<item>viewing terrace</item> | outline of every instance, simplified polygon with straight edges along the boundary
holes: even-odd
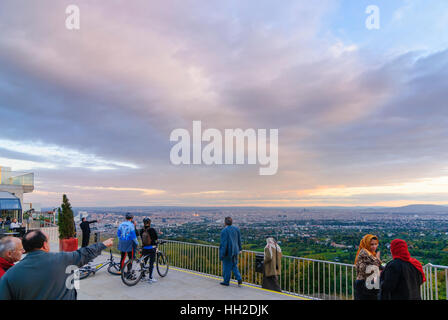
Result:
[[[239,257],[239,266],[243,279],[243,286],[239,288],[234,280],[229,287],[220,286],[222,267],[218,255],[218,247],[168,240],[161,249],[169,258],[170,269],[166,278],[158,278],[157,271],[153,271],[158,282],[150,284],[145,281],[140,281],[135,287],[129,287],[123,284],[120,278],[109,274],[104,269],[86,279],[80,281],[80,289],[78,293],[78,299],[192,299],[205,300],[209,299],[256,300],[286,299],[307,300],[315,299],[336,300],[352,300],[354,295],[353,288],[356,273],[353,265],[334,262],[287,256],[283,256],[280,283],[283,293],[261,289],[262,274],[255,272],[255,263],[256,257],[260,252],[243,250]],[[446,300],[448,296],[448,267],[428,264],[424,266],[427,280],[421,288],[421,292],[423,300]],[[49,234],[52,251],[58,251],[57,227],[47,227],[42,230]],[[96,258],[94,262],[101,262],[107,259],[107,251],[101,256]]]

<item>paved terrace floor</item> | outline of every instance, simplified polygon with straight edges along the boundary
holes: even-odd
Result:
[[[186,270],[170,267],[168,274],[164,279],[160,277],[154,269],[154,276],[157,281],[156,283],[149,283],[143,280],[133,287],[129,287],[124,284],[119,276],[115,276],[108,273],[105,267],[90,277],[80,281],[80,288],[78,291],[78,299],[83,300],[196,300],[280,300],[284,299],[301,301],[307,299],[292,295],[270,291],[244,284],[239,288],[236,283],[232,283],[229,287],[222,286],[218,283],[223,279],[216,277],[200,274]],[[105,254],[93,260],[95,262],[103,262],[109,257]],[[57,244],[52,244],[51,248],[53,252],[59,251]]]

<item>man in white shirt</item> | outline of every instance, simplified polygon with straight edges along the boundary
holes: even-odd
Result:
[[[14,218],[11,224],[10,225],[10,229],[16,228],[20,228],[21,226],[21,224],[16,221],[18,220]]]

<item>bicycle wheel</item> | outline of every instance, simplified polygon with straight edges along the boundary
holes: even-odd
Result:
[[[90,269],[92,268],[82,267],[79,270],[79,280],[85,279],[86,278],[92,273],[94,272]]]
[[[141,279],[143,275],[144,269],[144,264],[137,259],[132,259],[127,261],[123,268],[121,272],[121,278],[124,284],[128,285],[129,286],[133,286],[137,284]]]
[[[120,264],[118,263],[111,262],[107,270],[110,274],[115,275],[120,275],[121,273],[121,271]]]
[[[157,258],[156,262],[157,266],[156,265],[158,274],[162,277],[164,277],[167,275],[169,268],[168,258],[161,252],[158,252],[157,254]]]

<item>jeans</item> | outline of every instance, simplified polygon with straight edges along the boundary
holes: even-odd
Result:
[[[223,265],[223,273],[224,283],[228,284],[230,283],[231,273],[233,272],[236,279],[238,280],[242,280],[242,278],[237,266],[238,262],[238,256],[231,257],[229,256],[225,256],[222,261]]]

